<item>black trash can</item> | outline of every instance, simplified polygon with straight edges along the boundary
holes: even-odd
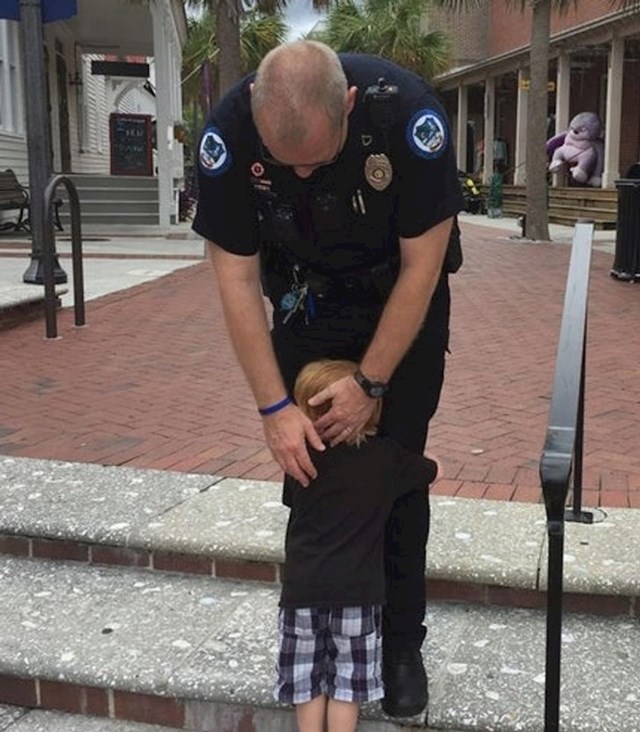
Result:
[[[627,178],[616,181],[616,187],[618,191],[617,227],[614,261],[611,271],[611,276],[624,281],[640,281],[640,179],[632,178]]]

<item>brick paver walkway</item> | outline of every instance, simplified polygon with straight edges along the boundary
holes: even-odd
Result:
[[[87,327],[75,330],[70,309],[59,314],[59,339],[46,341],[41,320],[0,333],[1,400],[0,405],[0,453],[4,454],[279,480],[280,471],[263,445],[260,420],[225,333],[214,277],[205,261],[155,281],[87,303]],[[452,280],[454,302],[450,361],[440,409],[433,423],[428,448],[442,459],[445,475],[432,489],[439,494],[527,501],[540,501],[538,466],[546,425],[570,249],[566,245],[511,242],[501,231],[463,223],[466,264]],[[640,507],[640,327],[640,287],[610,278],[611,255],[594,250],[590,292],[585,461],[585,505]]]

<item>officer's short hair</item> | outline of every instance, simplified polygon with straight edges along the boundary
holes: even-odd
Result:
[[[323,359],[311,362],[302,368],[297,377],[294,389],[294,400],[299,407],[310,419],[314,420],[329,410],[332,402],[328,401],[317,407],[313,407],[308,404],[308,400],[313,396],[336,381],[344,377],[353,375],[359,367],[356,363],[348,360]],[[360,444],[369,436],[376,434],[382,407],[381,399],[377,399],[375,410],[359,434],[351,436],[347,441],[348,444]]]
[[[270,124],[278,133],[279,138],[297,144],[304,141],[307,130],[306,120],[309,110],[322,110],[337,130],[342,123],[348,86],[346,77],[338,56],[331,48],[322,43],[314,41],[293,41],[272,49],[263,59],[257,71],[251,95],[251,106],[254,119],[257,123],[268,115]]]

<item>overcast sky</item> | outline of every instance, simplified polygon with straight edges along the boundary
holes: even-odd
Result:
[[[322,17],[322,13],[316,12],[313,8],[311,0],[288,0],[288,4],[285,15],[285,19],[289,26],[288,40],[294,40],[311,30],[317,21]],[[197,11],[187,7],[187,13],[190,15],[197,15]]]
[[[322,14],[317,12],[313,9],[311,0],[289,0],[288,7],[285,16],[286,20],[290,27],[289,36],[289,40],[293,40],[305,33],[311,30],[318,20],[322,18]]]

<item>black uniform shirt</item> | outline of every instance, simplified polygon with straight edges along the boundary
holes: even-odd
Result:
[[[385,586],[383,556],[385,524],[394,501],[405,493],[427,489],[435,477],[437,469],[433,461],[408,451],[388,438],[373,437],[358,447],[341,444],[322,453],[313,451],[313,460],[319,476],[306,487],[296,484],[291,491],[292,507],[286,534],[285,561],[280,605],[286,607],[317,607],[383,604],[385,597]]]
[[[290,168],[273,165],[264,159],[250,111],[250,75],[240,82],[218,103],[203,133],[199,148],[199,201],[193,227],[196,232],[230,252],[241,255],[255,255],[262,242],[278,241],[310,268],[329,275],[379,264],[398,251],[398,237],[415,237],[460,211],[462,203],[449,124],[432,90],[420,77],[386,60],[368,55],[340,54],[349,85],[358,87],[357,102],[348,119],[348,138],[336,163],[317,169],[310,178],[300,179]],[[366,89],[382,78],[398,88],[395,123],[386,137],[374,124],[364,100]],[[365,165],[369,155],[385,153],[394,167],[390,185],[383,191],[375,190],[366,178]]]

